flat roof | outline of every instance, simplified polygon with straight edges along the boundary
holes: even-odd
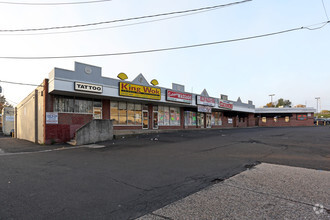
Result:
[[[256,108],[255,111],[256,114],[261,113],[314,113],[317,111],[313,108],[309,107],[305,108]]]

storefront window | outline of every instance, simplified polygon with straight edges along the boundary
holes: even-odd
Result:
[[[119,124],[124,125],[128,124],[127,123],[127,103],[125,102],[119,102]]]
[[[158,125],[161,126],[169,126],[167,125],[175,126],[179,126],[180,124],[180,108],[178,107],[159,106],[158,106]]]
[[[77,99],[76,98],[74,108],[74,112],[81,113],[91,113],[92,115],[93,111],[93,102],[89,100]]]
[[[111,101],[110,106],[110,119],[114,120],[113,123],[115,125],[142,125],[142,105],[138,104],[122,102]]]
[[[220,112],[213,112],[212,115],[212,125],[222,125],[222,120],[221,116],[222,118],[222,113]]]
[[[168,106],[164,106],[164,125],[168,125],[167,126],[171,123],[169,123],[170,119],[170,111]]]
[[[170,125],[175,126],[179,126],[180,124],[180,108],[176,107],[170,107]]]
[[[102,102],[98,100],[93,100],[78,98],[72,98],[60,96],[55,96],[54,99],[54,112],[58,112],[75,113],[84,113],[93,114],[93,107],[102,107]]]
[[[198,113],[191,111],[186,111],[184,112],[185,118],[185,126],[196,126],[197,121],[196,114]]]
[[[113,120],[113,124],[115,125],[119,123],[119,115],[118,106],[118,102],[111,102],[110,105],[110,119]]]
[[[127,103],[127,124],[129,125],[133,125],[135,124],[135,120],[134,117],[135,119],[134,104],[132,103]]]
[[[159,126],[163,126],[164,124],[164,106],[158,106],[158,122]]]
[[[135,125],[141,125],[142,123],[142,105],[140,104],[136,104],[134,105],[135,113],[135,118],[134,116],[135,121]]]

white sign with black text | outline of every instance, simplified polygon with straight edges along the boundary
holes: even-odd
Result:
[[[75,82],[74,85],[74,89],[77,91],[91,92],[96,93],[102,93],[103,91],[103,87],[100,85],[89,84],[85,83]]]
[[[58,113],[56,112],[46,112],[46,124],[58,124]]]

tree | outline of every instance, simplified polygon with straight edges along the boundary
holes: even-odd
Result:
[[[0,113],[1,113],[3,108],[6,107],[12,107],[12,105],[7,102],[5,97],[3,96],[5,95],[0,95]]]
[[[277,107],[291,107],[291,103],[292,105],[291,101],[287,100],[282,99],[284,98],[279,98],[281,99],[278,99],[276,106]]]
[[[268,104],[267,102],[266,107],[275,107],[275,105],[271,102],[269,103]]]

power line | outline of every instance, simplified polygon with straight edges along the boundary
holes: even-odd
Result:
[[[0,35],[5,36],[22,36],[41,35],[46,35],[61,34],[74,33],[92,31],[108,29],[125,27],[130,26],[138,25],[143,24],[156,22],[166,20],[193,15],[201,13],[210,12],[208,11],[220,9],[221,8],[214,8],[212,9],[208,9],[203,11],[199,11],[186,14],[179,15],[163,18],[156,19],[148,21],[137,22],[128,24],[119,25],[107,27],[94,28],[81,30],[61,31],[62,32],[55,31],[57,32],[36,33],[16,33],[4,34],[0,33]]]
[[[42,85],[32,84],[27,83],[23,83],[8,81],[4,81],[0,80],[0,82],[4,83],[13,84],[19,85],[32,86],[37,86],[44,87]]]
[[[244,0],[242,1],[229,3],[227,4],[218,5],[206,7],[194,9],[190,9],[188,10],[171,12],[158,14],[142,16],[138,17],[128,18],[115,20],[105,21],[92,23],[73,25],[61,26],[49,27],[39,28],[19,29],[10,29],[0,30],[0,32],[19,32],[38,31],[42,31],[60,29],[78,28],[83,27],[101,25],[105,24],[121,22],[128,21],[143,19],[157,17],[162,16],[166,16],[176,14],[181,14],[206,10],[217,8],[226,7],[230,6],[244,3],[252,1],[253,0]]]
[[[234,42],[248,40],[265,37],[282,34],[290,32],[292,32],[305,29],[308,30],[316,30],[322,28],[328,24],[330,23],[330,21],[326,21],[318,24],[311,25],[304,27],[304,26],[296,28],[288,29],[280,31],[246,37],[227,40],[212,42],[198,44],[182,46],[166,48],[155,49],[136,51],[127,52],[109,53],[100,54],[78,55],[61,56],[35,57],[0,57],[0,59],[14,59],[31,60],[36,59],[34,60],[47,59],[60,59],[77,58],[96,57],[113,56],[126,55],[130,55],[148,53],[167,51],[182,49],[192,48],[197,47],[207,46]],[[323,25],[320,27],[315,28],[311,28],[311,27],[316,25],[320,25],[321,24]],[[4,81],[0,81],[1,82],[6,82]]]
[[[322,3],[323,7],[327,20],[330,20],[328,16],[326,8],[324,2],[324,0],[322,0]]]
[[[45,6],[62,5],[67,5],[82,4],[99,3],[104,2],[108,2],[113,0],[97,0],[95,1],[90,1],[72,2],[65,2],[59,3],[61,2],[54,3],[56,2],[50,3],[46,3],[28,2],[6,2],[0,1],[0,4],[4,4],[21,5],[32,5],[37,6],[35,5],[41,6]]]

